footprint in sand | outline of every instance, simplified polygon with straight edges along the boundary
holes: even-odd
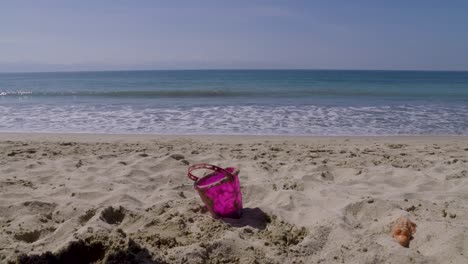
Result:
[[[40,239],[40,238],[45,236],[55,231],[57,229],[53,227],[51,227],[40,230],[36,230],[26,231],[19,232],[14,235],[14,238],[20,241],[26,242],[27,243],[33,243]]]
[[[328,170],[321,172],[321,174],[320,175],[323,180],[332,181],[334,181],[334,175],[329,171]]]
[[[170,157],[176,160],[181,160],[185,158],[182,154],[172,154]]]
[[[96,209],[92,208],[90,209],[88,209],[84,214],[79,217],[79,221],[81,224],[85,224],[87,222],[95,215],[96,211]]]
[[[135,178],[142,177],[147,177],[151,174],[143,170],[137,169],[133,169],[125,176],[131,178],[137,177]]]
[[[452,180],[457,179],[468,178],[468,172],[467,170],[463,170],[457,173],[451,174],[446,176],[446,180]]]
[[[28,210],[32,213],[40,213],[51,212],[56,208],[57,204],[38,201],[27,201],[22,204],[27,207],[28,207]]]
[[[41,232],[40,230],[35,230],[31,231],[28,231],[20,233],[15,234],[14,237],[15,239],[28,243],[32,243],[36,241],[40,238]]]
[[[361,228],[369,223],[374,221],[385,217],[392,213],[392,211],[400,211],[399,206],[388,201],[378,199],[370,198],[370,197],[361,201],[348,204],[344,209],[344,221],[349,224],[355,228]]]

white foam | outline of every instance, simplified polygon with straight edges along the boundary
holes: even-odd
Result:
[[[15,95],[19,96],[28,95],[32,94],[32,91],[24,91],[18,90],[20,91],[0,91],[0,96],[6,96]]]
[[[361,107],[339,106],[215,106],[199,107],[180,107],[162,108],[153,106],[88,104],[60,105],[15,104],[0,106],[0,131],[60,132],[119,133],[165,134],[222,134],[309,135],[416,135],[421,134],[444,135],[468,135],[468,106],[443,106],[439,105],[425,106],[412,106],[408,105],[396,106],[365,106]]]

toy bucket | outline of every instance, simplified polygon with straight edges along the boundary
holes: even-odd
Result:
[[[196,164],[188,167],[188,177],[194,181],[194,187],[198,192],[202,200],[211,214],[215,218],[221,217],[230,218],[240,218],[242,214],[242,197],[240,189],[240,185],[238,175],[239,171],[231,167],[224,169],[213,165],[205,164]],[[206,169],[214,172],[200,178],[192,174],[193,170]]]

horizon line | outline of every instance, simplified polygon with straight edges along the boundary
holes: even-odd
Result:
[[[316,68],[293,68],[295,69],[287,68],[224,68],[220,69],[212,68],[200,69],[188,68],[186,69],[132,69],[124,70],[126,69],[112,70],[71,70],[49,71],[0,71],[0,74],[13,74],[36,73],[80,73],[103,72],[138,72],[161,71],[364,71],[387,72],[468,72],[468,70],[444,70],[410,69],[347,69],[338,69]]]

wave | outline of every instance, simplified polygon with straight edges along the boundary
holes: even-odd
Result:
[[[30,91],[20,91],[10,92],[4,91],[0,91],[0,96],[17,96],[30,95],[34,92]]]
[[[468,92],[462,90],[449,93],[430,93],[420,89],[412,91],[410,90],[399,91],[385,90],[335,89],[274,89],[260,89],[242,90],[204,89],[199,90],[121,90],[99,91],[0,91],[0,96],[5,97],[21,97],[25,96],[42,97],[86,97],[131,98],[174,98],[219,97],[313,97],[317,96],[344,97],[387,97],[400,98],[404,97],[409,98],[456,98],[460,100],[468,101]]]
[[[140,90],[142,91],[132,91],[128,90],[126,91],[63,91],[57,92],[49,91],[43,92],[21,91],[16,91],[12,92],[8,91],[0,91],[0,96],[27,96],[50,97],[74,97],[78,96],[95,97],[224,97],[247,96],[255,94],[247,91],[243,92],[211,90],[170,90],[148,91]]]
[[[156,107],[149,105],[132,105],[79,103],[62,105],[40,104],[0,105],[0,131],[55,132],[122,133],[155,134],[248,134],[271,135],[459,135],[468,135],[468,105],[452,105],[448,106],[434,105],[365,106],[360,107],[342,106],[243,106],[233,105],[188,107],[184,106]]]

